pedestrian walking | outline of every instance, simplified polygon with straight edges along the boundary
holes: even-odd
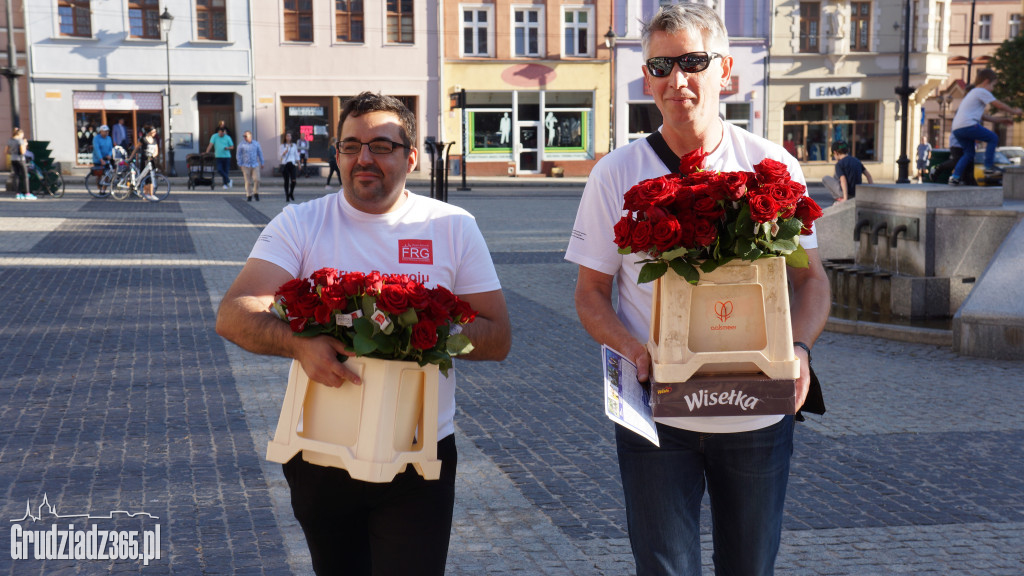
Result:
[[[614,240],[614,226],[621,219],[624,193],[635,183],[662,176],[678,166],[679,157],[701,148],[709,152],[705,166],[713,171],[754,171],[754,165],[769,157],[786,165],[794,181],[805,182],[798,161],[782,147],[724,121],[719,116],[720,92],[730,84],[734,70],[726,28],[714,9],[694,2],[664,6],[642,27],[643,73],[664,121],[660,131],[612,151],[597,162],[586,184],[565,258],[579,265],[575,302],[580,321],[592,338],[621,352],[637,366],[638,379],[648,381],[652,363],[647,348],[652,301],[652,284],[638,284],[641,255],[620,255]],[[616,439],[630,541],[638,575],[701,575],[701,501],[706,489],[710,497],[715,573],[757,576],[772,574],[780,544],[783,510],[793,444],[793,415],[738,417],[656,418],[660,448],[622,426],[616,426]],[[797,407],[803,404],[810,387],[810,350],[827,321],[830,304],[829,285],[818,254],[816,238],[814,234],[800,237],[810,266],[787,269],[793,290],[792,331],[795,342],[790,345],[801,366],[796,386]]]
[[[297,175],[297,167],[300,161],[297,146],[292,140],[292,136],[290,132],[286,132],[282,138],[282,143],[279,150],[279,154],[280,170],[284,180],[284,189],[286,202],[294,200],[294,190],[296,185]]]
[[[921,142],[917,148],[917,161],[918,183],[923,183],[928,175],[929,165],[932,153],[932,146],[928,141],[926,136],[921,136]]]
[[[217,333],[251,352],[295,358],[317,386],[354,386],[361,382],[337,357],[350,354],[341,342],[328,336],[300,337],[269,310],[279,286],[325,267],[352,272],[402,274],[428,279],[425,283],[447,287],[478,312],[474,321],[463,328],[475,349],[459,359],[502,361],[509,351],[511,334],[506,304],[488,249],[473,217],[463,209],[413,193],[405,188],[407,176],[417,166],[416,118],[398,99],[365,92],[347,101],[341,115],[341,191],[284,210],[268,224],[218,310]],[[346,470],[307,463],[300,454],[284,465],[294,513],[306,537],[316,574],[440,576],[444,573],[452,521],[457,454],[454,437],[454,373],[441,374],[437,453],[442,462],[439,480],[424,480],[411,467],[386,484],[353,480]],[[412,262],[398,246],[415,241],[420,255]]]
[[[210,139],[206,152],[208,155],[213,149],[217,172],[222,176],[223,189],[230,189],[233,184],[230,176],[231,152],[234,148],[234,143],[232,138],[227,133],[227,128],[222,123],[218,128],[216,133]]]
[[[238,145],[236,153],[236,161],[243,175],[246,197],[247,201],[259,200],[260,172],[264,165],[264,158],[261,146],[258,141],[253,141],[251,131],[246,130],[243,134],[243,141]]]
[[[7,144],[6,151],[10,158],[12,177],[16,179],[16,199],[26,199],[33,200],[37,197],[30,192],[28,170],[26,157],[27,143],[23,132],[20,128],[16,127],[12,130],[12,135]]]
[[[300,134],[296,143],[300,159],[300,174],[306,174],[305,170],[308,164],[309,142],[304,135]]]
[[[1006,104],[995,98],[991,91],[998,82],[998,74],[990,68],[984,68],[977,73],[974,86],[962,100],[952,123],[953,133],[964,149],[964,154],[958,161],[947,183],[956,186],[962,183],[964,173],[968,165],[973,162],[976,154],[976,142],[980,140],[986,143],[984,162],[984,174],[986,178],[999,175],[1000,171],[995,168],[995,153],[999,143],[998,134],[984,127],[982,123],[986,119],[995,122],[1011,124],[1015,121],[1009,117],[994,117],[984,114],[989,106],[1016,116],[1024,115],[1024,110]]]
[[[329,172],[326,184],[324,189],[332,189],[330,184],[332,175],[336,173],[338,174],[338,180],[340,185],[341,177],[339,167],[337,161],[337,138],[332,137],[328,149],[328,154]]]

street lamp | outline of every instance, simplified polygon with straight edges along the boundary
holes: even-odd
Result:
[[[615,53],[616,35],[610,25],[607,32],[604,36],[604,44],[610,51],[610,66],[611,70],[610,74],[609,119],[609,152],[615,149],[615,87]]]
[[[166,68],[167,72],[167,128],[166,132],[167,154],[167,168],[169,176],[176,176],[172,131],[171,91],[170,68],[169,43],[169,34],[174,18],[165,6],[163,13],[159,16],[161,28],[164,34],[167,64]]]
[[[898,169],[898,176],[896,183],[901,184],[910,183],[909,174],[909,168],[910,160],[907,154],[908,142],[909,102],[909,96],[914,93],[915,89],[909,85],[910,29],[910,0],[905,0],[903,63],[901,74],[901,85],[895,88],[896,94],[900,96],[901,124],[901,146],[900,155],[897,161]]]

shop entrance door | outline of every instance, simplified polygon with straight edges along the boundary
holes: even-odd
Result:
[[[540,123],[535,121],[533,122],[519,122],[517,130],[518,140],[516,144],[516,151],[517,173],[530,174],[539,173],[540,169],[539,152],[539,137]]]

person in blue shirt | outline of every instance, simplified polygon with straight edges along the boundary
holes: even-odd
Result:
[[[843,197],[834,198],[836,202],[841,202],[855,197],[856,187],[865,177],[869,184],[873,182],[872,176],[860,160],[850,155],[850,145],[844,141],[838,141],[832,144],[832,152],[837,161],[835,168],[835,179],[839,182]]]
[[[243,174],[247,201],[252,201],[253,197],[259,202],[260,171],[264,164],[264,157],[260,142],[252,140],[252,133],[248,130],[243,133],[243,141],[237,146],[236,160]]]
[[[109,135],[110,131],[108,126],[104,124],[100,126],[92,141],[93,147],[93,163],[95,168],[100,168],[111,159],[114,144],[112,139]]]
[[[213,149],[215,159],[217,172],[221,175],[224,189],[228,189],[232,187],[232,181],[229,174],[231,159],[231,152],[234,148],[234,143],[231,137],[227,133],[226,126],[220,125],[216,133],[211,138],[205,153],[208,153]]]

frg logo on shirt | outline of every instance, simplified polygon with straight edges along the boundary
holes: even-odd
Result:
[[[406,264],[422,264],[433,265],[433,259],[432,240],[418,240],[408,239],[406,240],[399,240],[399,263]]]

